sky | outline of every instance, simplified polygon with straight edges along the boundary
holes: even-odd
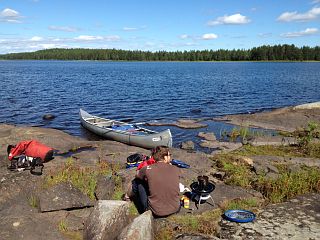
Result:
[[[111,48],[127,50],[160,51],[175,51],[233,49],[249,49],[263,45],[294,44],[299,47],[306,46],[314,47],[320,45],[320,0],[263,0],[157,0],[58,0],[0,0],[0,54],[19,52],[27,52],[51,48]]]

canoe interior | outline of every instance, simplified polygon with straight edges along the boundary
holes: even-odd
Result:
[[[134,135],[147,135],[157,133],[157,132],[144,128],[138,126],[134,124],[130,124],[119,121],[107,119],[96,117],[89,117],[83,119],[90,124],[91,124],[100,128],[107,129],[112,129],[113,131],[126,133]]]

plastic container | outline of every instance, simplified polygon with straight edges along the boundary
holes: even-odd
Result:
[[[183,200],[183,207],[189,209],[190,205],[190,201],[188,197],[185,196]]]

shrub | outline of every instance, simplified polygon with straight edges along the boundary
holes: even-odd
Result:
[[[320,138],[320,128],[318,123],[314,122],[309,122],[306,128],[298,130],[295,131],[295,135],[297,136],[298,145],[301,149],[303,151],[309,154],[310,152],[310,148],[309,148],[311,141],[315,138]]]
[[[311,192],[320,192],[320,169],[318,168],[305,167],[299,171],[295,172],[285,172],[281,173],[277,179],[270,179],[263,176],[259,177],[254,185],[254,188],[262,193],[270,202],[275,203],[281,202],[287,200],[300,194],[303,194]]]
[[[250,187],[253,174],[248,166],[243,163],[238,161],[236,157],[228,154],[222,154],[218,156],[217,164],[219,168],[226,172],[227,176],[226,180],[224,181],[228,184],[235,185],[243,187]]]
[[[270,202],[275,203],[285,201],[298,195],[313,192],[320,192],[320,169],[316,167],[304,167],[298,171],[294,172],[287,171],[287,165],[278,165],[279,175],[275,180],[262,175],[256,176],[249,167],[238,162],[236,157],[229,154],[223,154],[216,156],[217,160],[217,166],[223,171],[227,172],[227,179],[224,181],[228,184],[235,185],[247,188],[251,188],[261,192],[263,196],[267,198]]]

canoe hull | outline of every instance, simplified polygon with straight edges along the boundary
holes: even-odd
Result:
[[[158,132],[143,128],[138,128],[138,130],[143,132],[142,136],[140,132],[133,132],[117,130],[112,129],[112,124],[116,123],[118,125],[122,124],[124,126],[129,124],[112,120],[94,116],[80,109],[79,115],[82,126],[88,130],[104,138],[124,143],[130,145],[136,146],[144,148],[149,149],[153,148],[157,146],[165,146],[172,147],[172,137],[170,129],[164,131]]]

